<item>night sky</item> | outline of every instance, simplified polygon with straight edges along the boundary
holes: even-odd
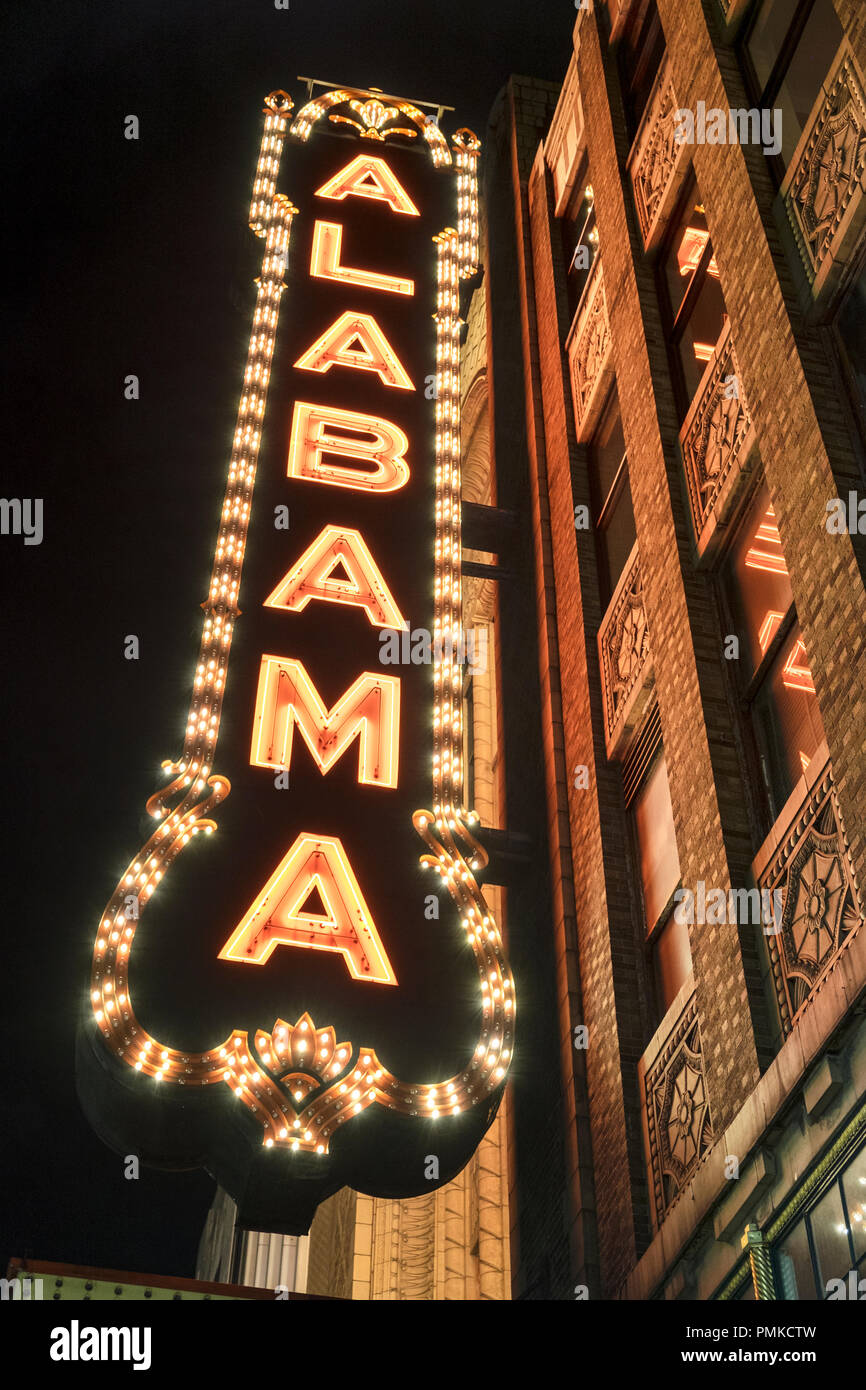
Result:
[[[246,221],[265,93],[281,86],[300,99],[299,74],[455,106],[443,127],[470,124],[482,135],[495,96],[512,71],[559,82],[567,66],[574,11],[568,0],[437,0],[433,5],[295,0],[285,12],[268,0],[145,0],[141,4],[47,3],[19,7],[0,33],[7,148],[4,381],[6,426],[2,496],[44,499],[44,539],[28,547],[18,535],[0,536],[4,732],[3,924],[7,945],[2,1014],[3,1129],[0,1150],[0,1263],[12,1256],[188,1276],[215,1183],[203,1172],[143,1173],[136,1183],[89,1129],[74,1093],[74,1039],[98,917],[129,856],[141,844],[145,800],[160,784],[160,762],[179,753],[249,330],[250,280],[257,257]],[[141,660],[125,661],[122,644],[130,632],[141,638]],[[123,378],[140,376],[141,400],[124,401]],[[140,117],[140,140],[123,139],[127,114]]]

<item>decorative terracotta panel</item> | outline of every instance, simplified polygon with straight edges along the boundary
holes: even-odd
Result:
[[[585,149],[585,132],[577,73],[576,54],[571,59],[544,146],[546,162],[551,171],[555,203],[554,210],[557,217],[564,214],[575,185],[578,168]]]
[[[711,1116],[696,999],[693,992],[653,1058],[646,1066],[646,1055],[641,1069],[649,1179],[656,1225],[660,1224],[670,1207],[688,1183],[713,1143]]]
[[[655,81],[628,160],[628,165],[639,223],[646,248],[653,246],[660,240],[689,168],[688,145],[677,142],[675,114],[678,104],[673,85],[669,60],[665,53]]]
[[[768,856],[765,851],[754,864],[755,878],[760,890],[780,891],[781,912],[777,914],[774,932],[766,936],[783,1034],[788,1034],[863,921],[864,911],[833,786],[832,766],[823,759],[825,765],[811,785],[804,803],[789,824],[775,827],[776,850]]]
[[[583,292],[573,327],[566,344],[569,361],[577,436],[581,442],[589,438],[603,407],[608,388],[614,374],[611,356],[611,338],[601,261],[597,256]]]
[[[866,98],[863,79],[847,39],[841,46],[813,109],[781,189],[781,198],[814,299],[837,283],[852,253],[866,217],[866,202],[863,195],[866,178]]]
[[[644,603],[638,549],[636,543],[602,621],[598,637],[605,721],[605,733],[608,757],[612,757],[620,748],[625,734],[634,727],[640,716],[653,683],[649,628]]]
[[[750,472],[755,454],[755,433],[745,394],[729,324],[725,324],[679,435],[698,554],[702,557],[713,553],[722,530],[730,519]]]

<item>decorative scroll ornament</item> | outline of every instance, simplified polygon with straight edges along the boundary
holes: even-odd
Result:
[[[351,89],[335,89],[321,96],[311,99],[298,112],[291,126],[291,134],[304,141],[308,139],[315,123],[335,107],[344,105],[357,114],[361,114],[366,125],[360,125],[352,116],[342,116],[342,120],[358,129],[360,135],[371,140],[386,139],[388,135],[408,132],[394,130],[382,131],[383,122],[402,116],[411,120],[417,132],[421,134],[431,149],[434,165],[438,167],[451,164],[451,155],[446,141],[436,121],[409,102],[394,99],[393,104],[387,107],[368,92]],[[394,113],[380,118],[380,112]]]
[[[480,1033],[465,1068],[439,1082],[405,1082],[387,1071],[371,1048],[337,1040],[333,1027],[317,1025],[306,1012],[292,1025],[278,1019],[269,1033],[258,1028],[252,1043],[240,1029],[204,1052],[185,1052],[152,1038],[136,1019],[130,994],[129,959],[146,906],[176,859],[196,835],[217,830],[212,814],[231,792],[229,780],[213,770],[261,437],[262,424],[295,206],[274,191],[292,103],[285,92],[275,92],[266,100],[264,127],[249,222],[265,246],[227,486],[181,758],[163,763],[169,783],[147,801],[147,811],[159,824],[120,879],[101,918],[94,946],[91,977],[92,1014],[106,1047],[117,1059],[161,1084],[202,1088],[223,1082],[258,1122],[264,1145],[327,1155],[335,1130],[373,1105],[408,1116],[456,1116],[497,1094],[512,1058],[515,1016],[514,988],[499,929],[475,876],[488,860],[472,829],[478,818],[463,804],[462,674],[458,641],[462,622],[459,280],[477,263],[477,137],[464,130],[456,138],[461,231],[448,227],[435,238],[438,276],[435,319],[437,336],[435,607],[434,680],[432,809],[414,813],[413,824],[428,849],[419,862],[439,874],[458,908],[462,928],[478,968],[481,1009]],[[384,138],[382,123],[396,109],[414,120],[429,143],[436,166],[451,166],[451,158],[438,126],[406,102],[387,109],[374,99],[363,105],[360,137]],[[292,123],[293,135],[305,142],[315,121],[342,101],[357,109],[352,92],[338,90],[307,104]]]
[[[405,126],[397,127],[389,126],[390,122],[399,118],[400,112],[396,107],[386,106],[376,98],[371,98],[364,102],[356,99],[349,100],[347,106],[361,117],[360,121],[338,113],[331,113],[328,118],[332,123],[349,125],[355,128],[362,138],[383,142],[393,136],[404,136],[411,139],[416,139],[419,131]]]

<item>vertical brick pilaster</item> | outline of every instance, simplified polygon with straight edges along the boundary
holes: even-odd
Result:
[[[588,986],[568,1002],[571,1023],[584,1022],[590,1032],[586,1066],[593,1144],[600,1252],[605,1290],[617,1288],[647,1240],[649,1231],[636,1068],[649,1032],[639,934],[630,880],[619,769],[607,763],[596,639],[601,613],[592,533],[584,531],[578,544],[573,506],[589,499],[572,491],[572,462],[577,490],[587,482],[584,453],[575,443],[566,362],[561,348],[568,330],[561,251],[554,241],[552,200],[543,152],[538,150],[527,194],[532,243],[534,295],[529,311],[538,344],[541,421],[535,463],[536,485],[544,491],[549,512],[548,529],[555,590],[564,764],[569,778],[562,799],[568,810],[573,880],[577,899],[575,928],[581,976]],[[577,765],[589,769],[589,788],[575,789],[572,774]],[[568,979],[569,961],[565,955],[560,962],[564,980]]]
[[[827,501],[863,485],[822,330],[805,323],[797,306],[790,271],[773,216],[774,193],[761,150],[754,147],[695,145],[693,155],[743,379],[776,516],[838,786],[839,800],[859,881],[866,882],[866,844],[863,809],[866,804],[866,752],[862,736],[866,722],[866,536],[828,535],[825,524]],[[677,0],[658,0],[680,106],[694,108],[698,100],[722,109],[747,105],[736,53],[721,46],[717,51],[700,4],[684,6]],[[840,12],[861,50],[866,26],[862,4],[840,5]]]

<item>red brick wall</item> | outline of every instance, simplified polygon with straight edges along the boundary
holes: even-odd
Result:
[[[605,760],[596,636],[602,616],[592,535],[574,532],[574,505],[589,504],[585,450],[576,444],[563,346],[569,324],[560,241],[534,119],[534,84],[513,78],[509,89],[512,171],[540,649],[540,669],[557,978],[567,1116],[573,1263],[582,1270],[593,1268],[593,1228],[597,1231],[602,1293],[614,1294],[648,1242],[649,1220],[641,1150],[637,1062],[652,1033],[640,919],[631,876],[619,770]],[[724,889],[744,885],[758,843],[747,809],[751,797],[723,655],[724,637],[711,575],[697,569],[678,447],[678,421],[658,303],[655,258],[645,256],[625,167],[629,148],[615,65],[589,12],[580,24],[577,60],[604,277],[682,879]],[[858,878],[866,885],[866,746],[864,537],[828,537],[824,525],[826,500],[863,486],[824,329],[805,323],[773,215],[774,191],[760,150],[698,145],[692,150],[742,374],[808,650]],[[720,1136],[754,1089],[769,1046],[769,1021],[755,942],[732,926],[697,924],[690,933],[713,1129]],[[712,9],[695,0],[659,0],[679,106],[748,106],[734,48],[720,44]],[[866,50],[866,11],[858,0],[835,0],[862,64]],[[577,1022],[590,1027],[589,1052],[574,1053],[570,1033]],[[590,790],[575,790],[572,772],[581,763],[590,770]]]
[[[746,394],[751,409],[815,684],[859,883],[866,883],[866,839],[863,810],[866,805],[866,750],[862,739],[866,720],[866,537],[826,534],[826,501],[863,487],[837,382],[821,330],[806,325],[798,308],[789,270],[772,215],[773,191],[761,151],[748,147],[695,145],[694,164],[707,215]],[[667,39],[678,103],[692,109],[700,98],[711,108],[748,105],[734,53],[725,47],[716,51],[700,5],[657,0]],[[854,5],[860,46],[864,37],[863,8]]]

